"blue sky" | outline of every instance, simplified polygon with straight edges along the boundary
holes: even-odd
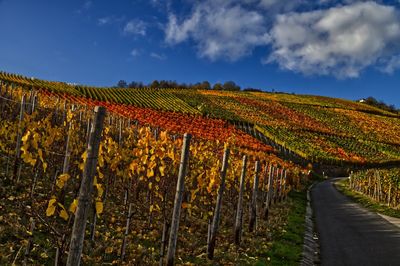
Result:
[[[182,0],[178,1],[162,0],[107,0],[68,0],[0,0],[0,70],[51,80],[65,81],[97,86],[113,86],[120,80],[150,82],[156,78],[191,83],[207,80],[213,83],[232,80],[244,87],[254,87],[270,90],[331,96],[352,99],[372,96],[400,107],[400,1],[318,0],[314,1],[270,0]]]

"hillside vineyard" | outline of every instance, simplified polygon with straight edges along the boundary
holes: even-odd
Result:
[[[242,249],[257,255],[259,245],[271,242],[287,221],[289,204],[286,200],[290,192],[303,190],[309,181],[310,170],[321,165],[354,168],[391,166],[400,163],[400,119],[397,115],[364,104],[338,99],[316,96],[255,92],[235,92],[206,90],[95,88],[41,80],[0,72],[0,129],[1,194],[5,200],[0,204],[2,229],[8,234],[0,248],[0,254],[6,254],[9,249],[14,257],[1,258],[0,263],[27,262],[44,263],[50,260],[66,265],[108,263],[174,264],[178,259],[180,263],[204,264],[213,259],[224,264],[257,262],[243,258]],[[350,180],[350,187],[390,206],[396,206],[400,198],[397,169],[389,170],[370,170],[353,174]],[[303,245],[301,238],[296,245]]]
[[[8,264],[14,261],[25,263],[31,262],[42,264],[51,261],[76,265],[82,251],[82,263],[89,264],[126,262],[152,265],[164,261],[171,266],[178,257],[181,262],[202,261],[216,257],[218,261],[229,264],[242,258],[229,256],[221,258],[223,251],[232,248],[232,237],[236,246],[249,242],[266,243],[272,239],[271,231],[278,231],[287,218],[288,206],[284,203],[290,191],[301,189],[308,180],[306,169],[278,157],[274,148],[246,133],[228,121],[204,115],[178,97],[176,92],[167,93],[166,99],[162,97],[164,90],[143,90],[147,98],[141,107],[114,102],[99,101],[74,92],[74,88],[64,84],[28,79],[2,73],[0,88],[0,126],[1,194],[5,200],[0,203],[2,228],[7,232],[0,248],[0,254],[11,254],[0,259],[1,264]],[[148,109],[155,99],[165,110]],[[255,253],[259,245],[252,244]],[[113,89],[100,89],[105,93]]]
[[[90,106],[98,105],[107,107],[110,111],[145,125],[149,125],[180,134],[187,132],[204,139],[225,141],[234,135],[238,143],[249,148],[267,151],[272,144],[281,151],[290,152],[307,161],[333,164],[374,165],[394,164],[400,161],[400,117],[392,113],[360,103],[339,99],[317,96],[254,92],[240,92],[164,89],[153,89],[97,88],[81,86],[72,86],[65,83],[44,81],[0,72],[0,79],[3,84],[13,84],[58,98],[60,102],[64,100]]]

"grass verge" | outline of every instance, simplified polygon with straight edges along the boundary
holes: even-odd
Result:
[[[349,183],[348,179],[342,179],[336,182],[335,183],[335,187],[342,193],[357,203],[369,210],[375,212],[389,216],[393,217],[400,218],[400,210],[394,209],[389,207],[385,204],[377,202],[361,193],[352,190],[348,187]]]
[[[287,220],[287,224],[279,231],[274,232],[273,239],[276,239],[265,254],[266,259],[259,260],[255,265],[259,266],[264,265],[298,265],[301,259],[303,247],[303,242],[305,227],[305,217],[307,201],[306,195],[306,191],[295,192],[294,191],[289,194],[290,202],[290,209]]]

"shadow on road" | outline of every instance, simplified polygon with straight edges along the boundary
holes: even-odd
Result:
[[[370,212],[343,195],[335,189],[333,184],[337,178],[327,180],[316,185],[311,192],[312,204],[314,210],[316,225],[320,240],[321,260],[322,265],[355,265],[359,266],[370,265],[400,265],[400,229],[387,221],[375,213]]]

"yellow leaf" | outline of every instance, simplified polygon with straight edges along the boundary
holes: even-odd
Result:
[[[60,213],[59,214],[60,217],[67,221],[69,217],[69,216],[65,209],[61,209]]]
[[[149,182],[148,186],[151,191],[152,188],[152,182]]]
[[[60,189],[64,187],[65,183],[69,180],[70,176],[71,175],[64,173],[66,174],[61,174],[58,178],[56,184],[56,186],[60,188]],[[46,166],[47,168],[47,165]]]
[[[81,157],[83,160],[85,162],[87,158],[87,151],[85,151],[82,155]]]
[[[25,155],[28,151],[28,147],[25,146],[27,145],[25,145],[21,147],[21,150]]]
[[[68,111],[67,117],[67,121],[70,122],[72,120],[73,116],[72,112],[70,111]]]
[[[113,247],[110,247],[110,246],[106,248],[105,251],[106,254],[111,254],[113,251]]]
[[[69,210],[71,213],[75,213],[78,203],[78,200],[76,199],[74,199],[69,208]]]
[[[165,166],[160,166],[159,169],[161,176],[163,176],[164,178],[165,174]]]
[[[153,176],[154,176],[154,170],[152,169],[148,169],[147,172],[147,177],[149,178]]]
[[[226,142],[224,144],[224,149],[225,149],[229,148],[229,144],[230,143]]]
[[[102,197],[104,191],[101,184],[96,184],[97,191],[98,193],[98,197]]]
[[[35,165],[37,160],[32,158],[31,157],[28,161],[28,163],[30,163],[33,167]]]
[[[27,140],[28,140],[31,133],[30,131],[26,131],[28,132],[23,136],[21,140],[23,141],[21,142],[27,142]]]
[[[98,215],[102,213],[103,211],[103,203],[100,201],[96,201],[95,207],[96,209],[96,214]]]
[[[47,210],[46,211],[46,215],[49,216],[55,215],[54,214],[56,208],[55,203],[56,203],[56,199],[51,199],[48,204]]]
[[[160,139],[164,142],[168,141],[167,140],[167,132],[166,131],[162,131],[160,134]]]
[[[145,155],[141,157],[141,162],[144,164],[148,163],[147,162],[147,155]]]
[[[66,174],[61,174],[58,178],[64,182],[65,182],[69,180],[70,176],[69,174],[65,173]]]
[[[101,168],[104,167],[104,157],[101,155],[99,155],[98,160],[98,164]]]
[[[98,174],[100,179],[103,179],[104,178],[104,174],[101,172],[100,171],[98,168]]]
[[[42,162],[43,160],[43,153],[42,149],[38,149],[38,153],[39,157],[41,160]]]
[[[190,209],[191,208],[191,204],[187,203],[183,202],[185,203],[182,203],[182,208],[185,209]]]
[[[41,138],[40,134],[36,133],[34,133],[33,137],[33,141],[36,145],[37,147],[37,143],[40,143],[38,142],[42,139]]]
[[[149,163],[148,168],[153,169],[155,169],[157,165],[158,164],[154,161],[153,161]]]

